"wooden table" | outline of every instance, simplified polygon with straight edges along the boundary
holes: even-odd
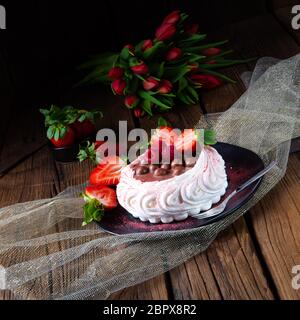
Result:
[[[220,234],[207,251],[191,259],[177,268],[146,282],[113,294],[110,299],[300,299],[300,291],[292,288],[292,267],[300,264],[300,153],[293,153],[290,157],[286,176],[273,190],[248,213],[224,232]],[[42,119],[36,110],[31,111],[29,107],[24,109],[24,115],[11,106],[0,118],[0,136],[6,137],[0,144],[0,168],[6,167],[6,172],[0,179],[0,207],[19,202],[52,197],[69,186],[85,182],[92,167],[90,163],[82,164],[77,163],[63,164],[54,161],[43,137]],[[300,32],[293,31],[290,26],[291,16],[289,7],[284,7],[271,14],[257,17],[227,26],[211,37],[221,39],[227,38],[231,40],[239,57],[264,56],[272,56],[278,58],[286,58],[300,52]],[[192,127],[203,113],[219,112],[227,109],[238,99],[245,89],[240,80],[235,84],[227,84],[216,90],[202,94],[200,105],[186,107],[167,114],[166,118],[177,127],[182,128]],[[69,92],[61,99],[61,103],[90,106],[107,105],[105,117],[99,125],[117,129],[118,120],[128,120],[128,127],[133,128],[138,126],[148,129],[157,127],[157,119],[136,121],[126,109],[120,106],[120,102],[110,98],[94,88],[85,88]],[[240,74],[244,71],[253,69],[254,63],[226,69],[228,74],[238,79]],[[12,104],[8,91],[0,103],[8,105]],[[12,298],[10,292],[4,290],[0,295],[3,300]],[[5,66],[0,65],[0,73]]]

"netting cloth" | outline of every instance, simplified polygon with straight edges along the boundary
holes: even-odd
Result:
[[[165,272],[179,265],[208,248],[219,232],[227,227],[240,217],[274,187],[285,174],[290,147],[291,139],[300,136],[300,54],[289,59],[281,61],[270,58],[264,58],[259,60],[253,73],[244,74],[242,78],[248,88],[238,101],[225,113],[208,115],[199,120],[197,127],[213,127],[217,132],[219,141],[237,145],[255,151],[267,165],[272,160],[276,160],[277,165],[264,179],[254,197],[242,207],[223,220],[197,229],[171,232],[147,233],[120,236],[110,235],[100,230],[96,224],[92,224],[85,228],[81,227],[83,200],[77,196],[84,186],[69,188],[54,198],[13,205],[0,210],[0,289],[11,290],[16,299],[106,299],[114,292],[147,280]]]

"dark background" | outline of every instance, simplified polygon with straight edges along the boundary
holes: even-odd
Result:
[[[47,1],[28,0],[22,1],[0,0],[0,4],[5,6],[7,13],[7,30],[0,30],[0,94],[5,94],[11,89],[21,104],[41,105],[56,101],[63,91],[71,86],[83,76],[75,68],[81,63],[87,59],[89,55],[104,51],[119,50],[125,43],[135,43],[141,39],[153,37],[156,28],[166,14],[175,9],[180,9],[190,14],[193,20],[199,23],[202,31],[211,32],[216,29],[220,29],[223,25],[245,19],[271,11],[276,7],[294,2],[293,0],[254,0],[248,1],[234,0],[182,1],[176,0],[144,1],[107,1]]]

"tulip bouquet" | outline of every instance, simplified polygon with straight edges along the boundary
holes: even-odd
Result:
[[[124,103],[127,108],[133,109],[134,115],[138,118],[146,115],[152,116],[155,111],[162,112],[169,110],[176,105],[176,100],[180,100],[183,104],[188,105],[197,103],[199,98],[197,89],[210,89],[220,86],[224,81],[233,82],[233,80],[218,72],[214,69],[247,62],[247,60],[233,60],[223,58],[232,51],[219,48],[228,41],[224,41],[207,44],[202,42],[206,39],[206,35],[199,32],[199,25],[189,22],[189,16],[177,10],[167,16],[156,31],[154,39],[143,40],[135,46],[131,44],[126,45],[119,54],[106,54],[96,57],[81,67],[94,69],[82,82],[104,82],[110,84],[114,94],[124,96]]]

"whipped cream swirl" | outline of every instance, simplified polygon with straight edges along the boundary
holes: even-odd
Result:
[[[119,203],[131,214],[142,221],[148,221],[151,223],[168,223],[185,220],[189,215],[210,209],[212,205],[220,201],[220,199],[225,193],[228,185],[224,161],[219,153],[212,147],[206,146],[203,149],[194,167],[180,175],[164,180],[147,182],[143,182],[134,178],[134,172],[131,166],[144,159],[145,154],[136,159],[132,164],[127,166],[122,170],[121,175],[120,182],[117,187],[117,195]]]

